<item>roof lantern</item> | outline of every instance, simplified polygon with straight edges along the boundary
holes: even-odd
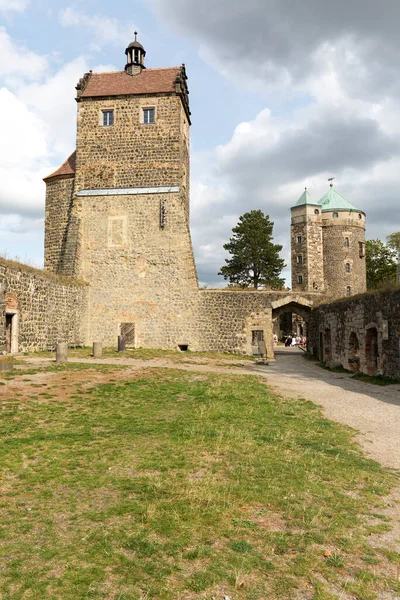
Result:
[[[140,74],[142,70],[146,68],[144,64],[144,59],[146,52],[141,44],[137,40],[137,31],[134,32],[135,37],[134,41],[129,44],[125,51],[126,56],[127,60],[125,67],[125,71],[130,75],[136,75]]]

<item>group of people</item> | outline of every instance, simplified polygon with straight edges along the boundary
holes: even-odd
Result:
[[[306,337],[304,336],[300,336],[290,335],[285,338],[285,345],[286,347],[299,345],[300,346],[306,345]]]

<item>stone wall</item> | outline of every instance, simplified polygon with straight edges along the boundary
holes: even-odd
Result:
[[[72,202],[74,187],[74,176],[65,176],[51,179],[46,182],[46,201],[45,224],[44,257],[44,265],[45,269],[54,273],[64,274],[69,275],[64,270],[68,269],[67,265],[74,261],[74,256],[69,256],[67,249],[67,239],[70,235]]]
[[[400,335],[400,290],[387,292],[378,292],[327,304],[323,304],[312,310],[309,321],[308,336],[308,349],[322,360],[332,365],[339,364],[352,371],[360,371],[367,374],[379,374],[400,378],[400,349],[399,345]]]
[[[324,288],[323,253],[323,237],[322,220],[320,209],[313,205],[306,205],[292,208],[291,229],[291,252],[292,274],[292,287],[293,291],[312,292],[322,292]],[[300,275],[302,278],[302,284],[297,280]],[[299,256],[303,257],[300,264],[298,260]],[[300,235],[301,243],[297,242]],[[314,213],[317,209],[318,214]]]
[[[347,296],[347,287],[349,287],[351,296],[366,292],[366,267],[365,254],[360,253],[360,244],[365,244],[365,216],[361,213],[336,212],[323,213],[323,248],[325,289],[329,297],[336,298],[342,298]],[[346,273],[346,264],[349,265],[350,270]],[[348,246],[346,246],[346,238],[348,238]],[[337,219],[332,215],[338,214]]]
[[[274,355],[272,342],[273,330],[273,319],[277,317],[287,309],[291,311],[309,312],[311,306],[314,302],[319,300],[319,296],[314,294],[292,294],[287,291],[277,292],[254,290],[231,290],[227,289],[213,290],[199,290],[198,345],[195,349],[246,354],[253,354],[257,347],[253,342],[253,331],[263,331],[268,357],[272,359]]]
[[[180,344],[193,344],[196,340],[196,322],[198,295],[198,284],[185,206],[185,195],[178,193],[122,195],[102,197],[94,196],[82,198],[82,229],[85,242],[83,246],[82,278],[90,283],[89,292],[89,321],[87,331],[87,344],[97,339],[107,345],[116,345],[122,323],[132,323],[135,328],[135,346],[159,348],[176,348]],[[164,212],[164,226],[160,224],[161,205]]]
[[[4,347],[5,342],[4,329],[4,313],[1,309],[1,288],[5,294],[5,308],[6,312],[16,317],[13,327],[18,331],[17,339],[19,352],[53,349],[58,341],[66,341],[73,346],[82,345],[84,338],[83,327],[86,317],[87,293],[87,284],[61,278],[41,270],[35,269],[19,263],[0,259],[0,347]]]
[[[81,98],[78,104],[76,190],[89,189],[166,186],[176,186],[182,184],[183,171],[184,133],[189,140],[188,126],[180,96],[162,95],[164,96],[138,96],[103,98]],[[155,124],[143,124],[143,107],[155,107]],[[114,126],[101,126],[102,110],[114,110]]]

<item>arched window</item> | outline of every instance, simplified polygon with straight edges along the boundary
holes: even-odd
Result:
[[[349,248],[349,239],[350,238],[346,237],[344,239],[344,244],[346,248]]]
[[[315,209],[314,212],[315,215],[319,215],[319,209]]]
[[[338,218],[339,214],[338,216],[338,212],[333,212],[333,218]]]

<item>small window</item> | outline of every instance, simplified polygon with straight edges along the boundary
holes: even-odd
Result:
[[[349,248],[349,239],[350,238],[346,237],[344,239],[344,244],[346,248]]]
[[[258,342],[264,341],[264,330],[253,330],[252,333],[252,344],[253,346],[257,346]]]
[[[362,214],[360,213],[359,212],[358,217],[361,221],[362,217]]]
[[[345,270],[346,268],[346,273],[350,273],[350,269],[351,269],[350,263],[346,263]]]
[[[315,215],[319,215],[319,209],[315,209],[314,212]]]
[[[102,111],[103,115],[103,123],[102,121],[103,126],[112,126],[114,123],[114,111],[112,110],[104,110]]]
[[[143,111],[143,123],[146,124],[154,124],[155,122],[155,109],[154,107],[152,108],[144,108]]]
[[[299,246],[302,242],[302,236],[297,236],[297,244],[299,244]]]
[[[338,218],[339,214],[338,216],[338,212],[333,212],[333,218]]]
[[[348,286],[346,288],[346,295],[347,297],[351,296],[351,288],[352,287]]]
[[[298,255],[297,258],[297,264],[301,264],[299,265],[303,264],[303,257],[302,255]]]
[[[298,283],[301,284],[303,283],[303,279],[302,275],[299,275],[297,278]]]
[[[360,258],[364,258],[365,256],[365,243],[363,242],[359,242],[359,254]]]

